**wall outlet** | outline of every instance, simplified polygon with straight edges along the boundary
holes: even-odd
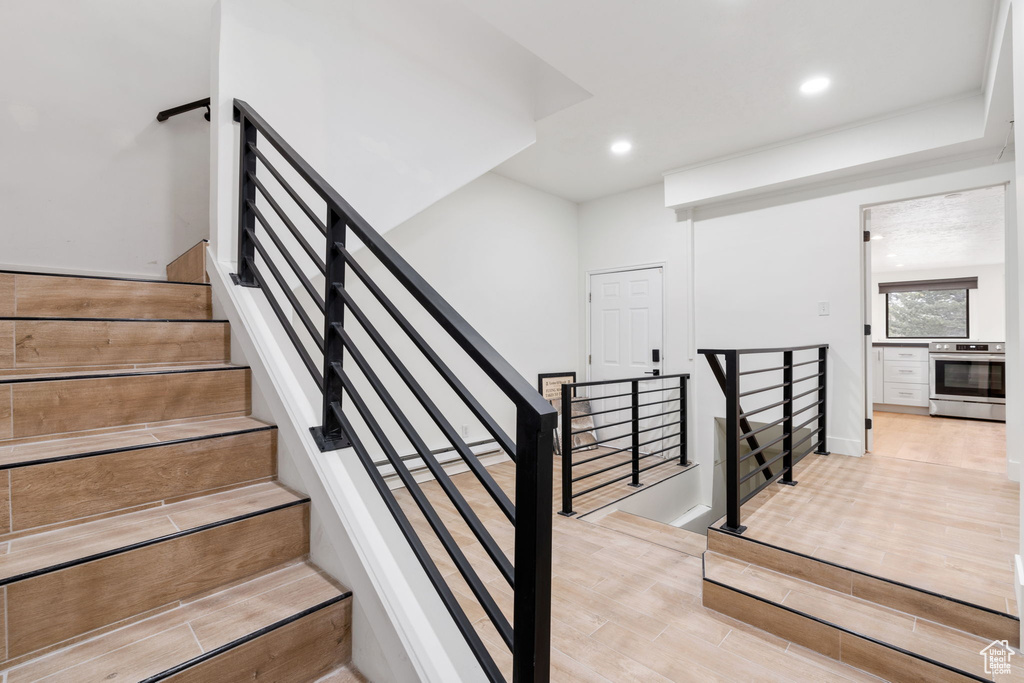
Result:
[[[817,307],[819,317],[820,316],[830,316],[830,307],[829,302],[825,302],[818,302]]]

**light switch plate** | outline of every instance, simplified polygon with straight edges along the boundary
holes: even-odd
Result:
[[[830,307],[829,302],[818,302],[817,307],[819,316],[830,316]]]

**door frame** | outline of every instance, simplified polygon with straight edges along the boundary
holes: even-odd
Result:
[[[667,351],[666,347],[667,327],[667,311],[665,303],[665,275],[666,261],[633,265],[594,269],[585,271],[585,288],[583,304],[585,309],[585,340],[584,357],[588,360],[584,364],[586,381],[592,381],[591,371],[592,365],[589,361],[592,351],[591,329],[592,305],[591,297],[593,276],[614,273],[620,273],[651,269],[659,269],[661,273],[661,303],[662,331],[661,366],[663,373],[667,374]]]

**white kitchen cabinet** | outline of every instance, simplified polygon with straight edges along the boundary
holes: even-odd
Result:
[[[918,347],[884,346],[874,347],[873,384],[873,399],[875,403],[926,408],[929,404],[929,376],[928,347]]]
[[[873,395],[873,403],[884,403],[884,356],[883,349],[879,347],[873,347],[872,352],[873,360],[872,373]]]

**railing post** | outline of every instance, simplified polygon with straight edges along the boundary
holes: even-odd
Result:
[[[783,437],[782,446],[784,454],[783,459],[783,475],[779,483],[792,486],[797,483],[793,478],[793,422],[792,418],[793,412],[793,351],[784,351],[783,356],[783,409]]]
[[[552,496],[552,438],[555,424],[553,420],[544,425],[536,415],[520,407],[517,419],[515,504],[516,514],[514,563],[515,568],[513,666],[513,681],[519,683],[548,683],[550,675]]]
[[[632,457],[632,477],[629,486],[636,487],[642,486],[639,479],[639,461],[640,457],[639,442],[639,381],[635,379],[631,381],[631,410],[632,417],[631,421],[632,433],[631,455]]]
[[[561,458],[562,508],[559,514],[566,516],[571,516],[575,514],[572,508],[572,442],[572,389],[571,385],[563,384],[561,399]]]
[[[255,153],[250,149],[250,145],[255,146],[257,141],[257,128],[244,116],[240,116],[240,156],[238,224],[238,240],[237,271],[233,278],[235,284],[247,287],[258,287],[251,264],[255,259],[255,247],[248,231],[255,232],[255,215],[249,207],[250,202],[255,204],[256,196],[256,188],[250,177],[250,173],[255,175],[257,159]]]
[[[343,389],[341,379],[332,367],[342,364],[344,350],[343,341],[335,326],[343,327],[345,304],[336,287],[345,288],[345,261],[338,248],[346,244],[346,225],[344,216],[328,206],[326,241],[327,245],[325,265],[325,310],[323,379],[324,383],[321,426],[312,428],[313,437],[322,451],[337,450],[351,445],[332,406],[341,403]]]
[[[688,466],[688,444],[687,421],[687,400],[688,376],[685,375],[680,378],[680,412],[679,416],[680,422],[680,466]]]
[[[726,440],[726,494],[727,520],[723,529],[736,533],[742,533],[747,528],[740,524],[741,516],[739,456],[739,424],[740,420],[739,397],[739,355],[737,350],[725,350]]]
[[[820,374],[818,381],[818,390],[817,395],[819,400],[821,400],[819,418],[817,424],[819,431],[819,440],[815,453],[822,455],[829,455],[830,453],[827,448],[827,364],[828,346],[826,345],[818,348],[819,360],[817,367]]]

